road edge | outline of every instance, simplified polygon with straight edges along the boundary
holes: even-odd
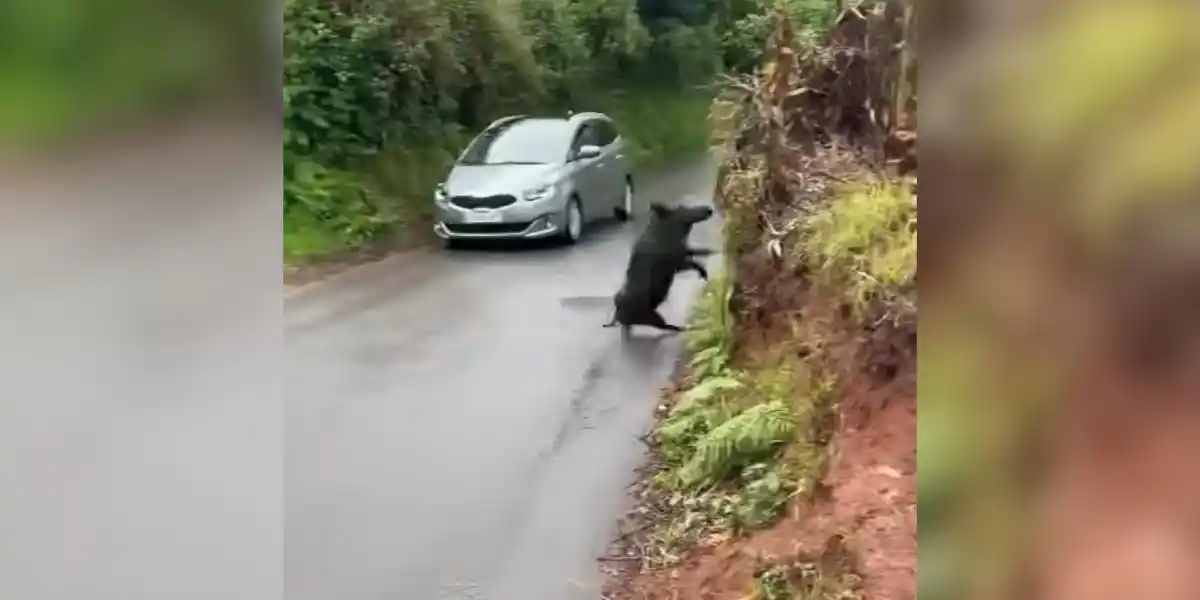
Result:
[[[284,285],[283,299],[286,301],[309,295],[322,289],[336,282],[346,280],[375,268],[380,268],[391,265],[401,264],[406,261],[414,259],[418,255],[426,255],[432,252],[436,246],[426,244],[398,250],[375,259],[360,263],[348,265],[312,280],[301,283],[289,285]]]

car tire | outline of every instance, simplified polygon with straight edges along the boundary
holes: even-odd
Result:
[[[566,245],[574,245],[582,237],[584,228],[584,216],[582,211],[581,204],[577,196],[572,196],[567,205],[565,210],[564,221],[565,226],[559,236],[560,241]]]
[[[621,206],[613,210],[617,220],[622,222],[631,220],[633,218],[634,206],[634,190],[632,180],[628,177],[626,177],[623,188]]]

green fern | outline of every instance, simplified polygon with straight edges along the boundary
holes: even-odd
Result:
[[[725,404],[717,402],[710,405],[699,406],[672,415],[659,427],[660,451],[668,463],[677,465],[686,462],[693,455],[696,445],[710,432],[736,415],[736,411]]]
[[[722,268],[713,274],[702,296],[694,313],[687,340],[687,346],[692,355],[690,362],[693,378],[700,380],[715,375],[727,367],[732,353],[735,334],[734,320],[729,310],[729,304],[732,294],[732,279],[727,268]]]
[[[799,483],[794,473],[788,472],[783,465],[767,463],[756,463],[744,468],[742,474],[742,486],[735,509],[735,515],[738,526],[744,529],[756,529],[772,525],[783,512],[788,502],[797,491]]]
[[[719,481],[740,467],[768,456],[791,437],[795,428],[790,409],[783,401],[773,401],[769,403],[753,406],[715,427],[697,442],[694,456],[678,470],[678,480],[682,487],[692,489]]]
[[[735,375],[727,372],[705,379],[682,394],[658,430],[662,454],[670,462],[676,464],[687,459],[692,453],[696,443],[711,430],[733,417],[737,411],[721,400],[724,393],[743,388],[743,382]]]
[[[744,385],[741,380],[732,374],[724,373],[701,380],[698,384],[682,394],[677,402],[672,408],[672,414],[684,412],[698,405],[707,405],[722,393],[742,389]]]

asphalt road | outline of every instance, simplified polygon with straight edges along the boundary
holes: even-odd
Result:
[[[290,600],[596,600],[601,581],[596,563],[628,502],[625,488],[645,454],[639,438],[649,427],[657,397],[678,357],[682,339],[645,330],[623,345],[618,328],[603,329],[634,238],[643,223],[595,229],[575,247],[519,250],[432,251],[385,260],[293,294],[285,300],[286,372],[286,597]],[[711,200],[716,164],[707,157],[637,179],[640,217],[649,201]],[[688,273],[679,277],[663,313],[670,322],[682,322],[702,283]],[[715,248],[719,227],[716,218],[697,227],[692,241]]]

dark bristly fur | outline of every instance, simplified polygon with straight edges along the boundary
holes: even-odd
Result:
[[[643,325],[666,331],[677,332],[682,331],[681,327],[667,323],[657,309],[666,299],[677,273],[691,269],[707,280],[708,274],[705,268],[696,261],[694,257],[714,254],[713,250],[702,248],[689,248],[686,241],[694,225],[711,217],[714,210],[701,206],[686,206],[671,208],[656,203],[651,205],[653,217],[634,245],[623,286],[615,295],[613,317],[604,327],[622,326],[623,334],[627,335],[633,325]]]

